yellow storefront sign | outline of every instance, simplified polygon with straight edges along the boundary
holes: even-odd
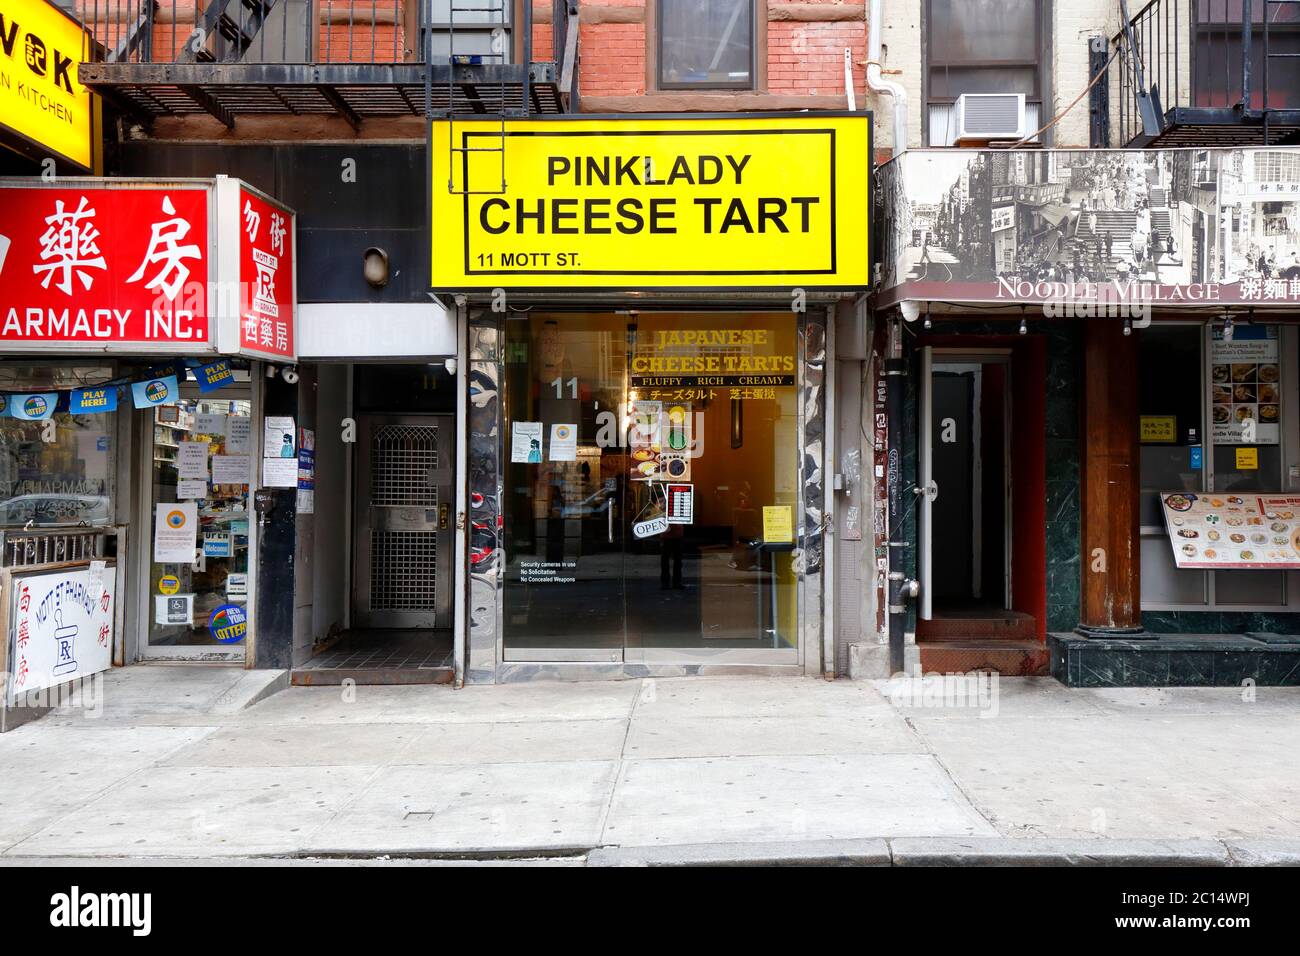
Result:
[[[1235,460],[1236,470],[1240,471],[1245,470],[1258,470],[1258,449],[1254,447],[1237,447],[1235,450]]]
[[[1140,443],[1173,443],[1177,441],[1176,416],[1149,416],[1140,416]]]
[[[0,0],[0,140],[10,138],[25,152],[38,154],[46,152],[61,156],[87,169],[91,167],[92,102],[90,93],[78,82],[78,68],[83,58],[83,29],[69,16],[45,0]]]
[[[506,121],[504,136],[499,119],[439,121],[432,124],[432,287],[436,290],[581,288],[620,291],[684,288],[865,289],[869,284],[868,217],[871,162],[869,113],[783,116],[636,118],[600,116]]]

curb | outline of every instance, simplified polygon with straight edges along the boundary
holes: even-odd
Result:
[[[1224,841],[1233,866],[1300,866],[1300,839],[1240,839]]]
[[[927,867],[961,866],[1184,867],[1273,866],[1300,865],[1300,840],[1130,839],[1048,839],[991,837],[987,838],[910,838],[735,844],[704,844],[640,847],[598,847],[587,853],[588,867],[622,866],[671,867],[712,866],[864,866]]]
[[[592,867],[610,867],[773,866],[889,866],[891,857],[887,842],[882,839],[858,839],[793,842],[788,843],[708,844],[643,847],[601,847],[591,850],[587,856],[587,866]]]
[[[1166,840],[1130,839],[1039,839],[989,838],[981,839],[907,838],[890,841],[893,865],[909,867],[940,866],[1071,866],[1106,867],[1228,866],[1232,862],[1227,848],[1220,841],[1205,839]]]

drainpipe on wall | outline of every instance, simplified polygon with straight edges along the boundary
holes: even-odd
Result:
[[[908,106],[906,89],[899,83],[884,78],[881,62],[882,42],[883,0],[871,0],[868,27],[868,48],[866,70],[866,79],[869,87],[872,91],[890,96],[893,102],[894,122],[894,157],[899,156],[907,150],[908,136],[907,116]]]

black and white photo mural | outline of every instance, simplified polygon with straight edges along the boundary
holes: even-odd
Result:
[[[912,150],[879,168],[881,192],[893,216],[884,223],[883,273],[877,300],[879,308],[904,300],[1044,302],[1062,298],[1167,304],[1285,306],[1300,304],[1300,148],[1252,149],[1098,150]]]

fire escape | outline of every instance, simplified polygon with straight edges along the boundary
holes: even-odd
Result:
[[[471,114],[498,117],[568,112],[576,106],[577,0],[557,0],[539,7],[538,23],[530,0],[120,0],[77,0],[77,11],[98,56],[80,67],[81,82],[134,122],[147,127],[160,118],[208,114],[232,130],[244,117],[337,116],[357,131],[368,121],[406,116],[433,118]],[[534,59],[534,33],[551,36],[539,59]]]
[[[1091,77],[1097,80],[1091,91],[1092,147],[1132,148],[1193,146],[1222,147],[1300,143],[1300,0],[1152,0],[1130,15],[1128,2],[1120,0],[1124,24],[1114,37],[1095,37],[1090,46]]]

